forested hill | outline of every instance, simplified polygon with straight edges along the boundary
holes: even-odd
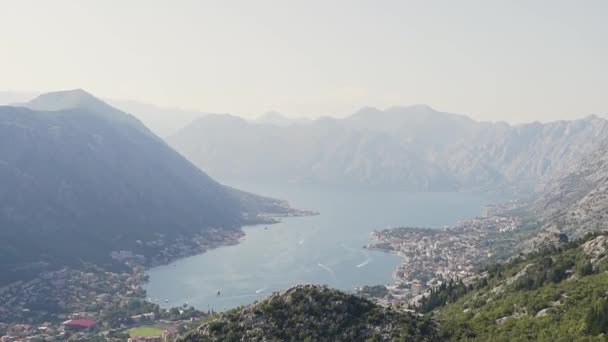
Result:
[[[438,320],[442,338],[451,340],[508,341],[554,340],[592,340],[605,341],[608,333],[608,232],[588,236],[575,242],[565,243],[557,247],[548,247],[525,257],[519,257],[505,264],[492,265],[483,273],[485,277],[467,286],[457,282],[437,289],[423,302],[422,311],[434,310],[433,315]]]
[[[261,302],[242,308],[229,311],[207,321],[183,338],[181,342],[218,341],[369,341],[437,341],[434,323],[429,319],[414,314],[381,307],[367,300],[335,290],[315,285],[301,285],[272,295]]]

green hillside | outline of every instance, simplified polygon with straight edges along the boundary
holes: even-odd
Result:
[[[463,295],[462,286],[444,286],[436,291],[425,301],[426,305],[431,302],[440,307],[432,313],[439,322],[440,334],[445,340],[491,340],[496,341],[553,340],[560,341],[583,340],[605,340],[608,327],[608,260],[606,254],[608,235],[597,234],[588,236],[576,242],[567,243],[557,247],[549,247],[526,257],[520,257],[508,263],[493,265],[483,274],[488,276],[467,287],[468,293]],[[459,296],[461,297],[446,306],[441,307],[442,303]]]
[[[204,323],[196,330],[187,335],[183,340],[191,342],[198,341],[433,341],[437,339],[433,321],[416,314],[398,311],[379,306],[367,300],[322,286],[310,285],[302,285],[274,294],[262,301],[244,308],[229,311]]]

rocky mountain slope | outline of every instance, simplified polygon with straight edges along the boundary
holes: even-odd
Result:
[[[414,314],[381,307],[364,299],[325,287],[313,285],[300,285],[275,294],[260,302],[241,309],[232,310],[210,319],[182,339],[183,342],[208,341],[401,341],[435,341],[435,325],[429,320]]]
[[[285,203],[239,192],[221,185],[201,171],[176,152],[133,117],[110,106],[81,90],[43,94],[23,107],[0,106],[0,237],[0,271],[3,275],[2,282],[36,273],[54,265],[77,265],[85,261],[112,266],[111,252],[125,250],[148,257],[165,250],[171,242],[204,233],[210,229],[236,231],[245,223],[257,219],[257,213],[248,209],[261,206],[270,211],[285,212]]]
[[[608,228],[608,141],[599,144],[593,152],[583,156],[580,161],[571,165],[549,182],[533,205],[532,211],[544,222],[544,227],[533,242],[537,244],[547,240],[556,234],[565,234],[571,238],[580,237],[589,232],[600,231]]]
[[[601,233],[580,240],[540,250],[525,257],[516,258],[505,264],[492,265],[475,281],[467,285],[449,285],[438,288],[423,305],[434,304],[433,316],[438,320],[441,338],[448,340],[488,341],[563,340],[605,341],[608,330],[608,252],[608,235]]]
[[[168,138],[168,142],[182,154],[212,175],[225,179],[314,183],[329,185],[414,190],[441,190],[515,188],[529,190],[550,178],[583,155],[593,150],[594,146],[608,135],[608,121],[594,116],[572,121],[511,125],[500,123],[477,122],[465,116],[439,112],[427,106],[412,106],[385,109],[365,108],[344,119],[323,118],[308,122],[294,122],[290,124],[274,124],[263,121],[252,122],[228,115],[212,115],[201,118]]]

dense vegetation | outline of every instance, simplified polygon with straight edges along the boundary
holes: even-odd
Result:
[[[548,247],[526,257],[518,257],[508,263],[491,265],[485,273],[486,277],[467,287],[460,283],[438,289],[424,303],[423,309],[438,307],[447,302],[451,303],[434,311],[439,322],[441,338],[452,340],[542,340],[546,339],[571,340],[575,337],[582,340],[605,340],[608,327],[608,261],[606,254],[608,236],[600,234],[588,236],[576,242],[566,243],[558,247]]]
[[[204,323],[195,331],[185,337],[183,341],[342,341],[427,341],[436,339],[434,323],[428,318],[414,314],[381,307],[367,300],[335,290],[320,286],[310,285],[302,285],[272,295],[268,299],[245,308],[232,310]]]

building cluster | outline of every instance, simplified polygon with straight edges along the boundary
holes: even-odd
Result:
[[[67,268],[44,273],[29,281],[18,281],[0,288],[0,323],[0,333],[1,341],[44,340],[78,334],[85,335],[89,332],[102,328],[98,325],[99,313],[106,309],[133,299],[145,298],[145,292],[141,286],[145,279],[143,268],[134,268],[133,273],[119,273],[107,272],[97,269],[92,269],[88,272]]]
[[[441,229],[413,228],[394,228],[372,232],[372,241],[368,248],[388,251],[400,255],[404,260],[393,273],[399,283],[387,287],[390,293],[382,298],[387,301],[397,303],[421,294],[427,289],[441,284],[452,279],[456,280],[465,278],[475,273],[486,263],[494,260],[496,251],[494,242],[523,226],[520,217],[506,214],[518,204],[510,203],[500,206],[492,207],[485,211],[483,215],[474,219],[461,222],[452,227],[445,227]]]
[[[12,282],[0,288],[0,342],[11,341],[69,339],[86,340],[94,336],[112,334],[122,334],[131,327],[143,324],[160,324],[164,326],[173,327],[186,323],[191,324],[193,320],[203,314],[192,308],[169,310],[161,309],[162,318],[156,312],[138,313],[125,317],[129,324],[120,324],[116,329],[102,319],[103,313],[118,307],[124,307],[133,300],[146,300],[146,292],[142,286],[147,280],[142,262],[146,259],[141,255],[125,250],[111,252],[112,258],[130,268],[130,272],[114,273],[93,265],[86,265],[79,269],[67,268],[42,273],[32,279]],[[242,230],[232,230],[209,228],[193,239],[179,238],[169,244],[160,235],[158,240],[146,243],[158,250],[157,254],[145,262],[147,266],[167,263],[178,258],[200,253],[209,249],[224,245],[235,244],[244,234]],[[163,341],[174,339],[175,329],[168,329],[164,335],[158,337]]]
[[[116,273],[97,270],[86,272],[73,269],[65,268],[60,270],[44,273],[32,280],[15,282],[0,288],[0,322],[18,322],[27,323],[47,320],[52,321],[60,321],[70,317],[64,312],[77,312],[87,307],[100,309],[130,298],[141,298],[145,296],[145,292],[141,287],[145,277],[142,269],[135,269],[133,273]]]
[[[0,331],[3,331],[0,341],[5,342],[56,339],[67,340],[68,336],[79,334],[84,334],[88,332],[92,332],[97,326],[97,322],[89,319],[69,319],[60,324],[56,324],[49,322],[45,322],[37,325],[33,324],[8,324],[0,323]]]

